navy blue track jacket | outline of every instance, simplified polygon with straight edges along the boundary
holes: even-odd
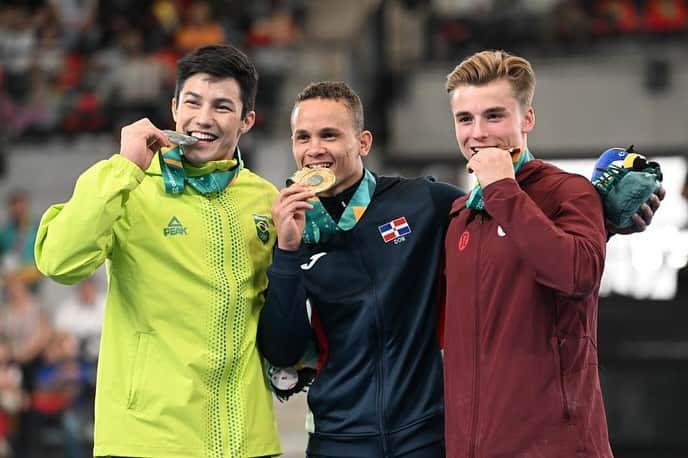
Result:
[[[313,245],[302,244],[298,251],[290,252],[276,249],[272,266],[268,269],[269,285],[259,324],[258,339],[260,350],[273,365],[285,367],[298,363],[308,342],[317,335],[317,344],[323,363],[308,394],[308,403],[314,417],[314,431],[310,435],[307,453],[317,455],[359,457],[395,457],[443,440],[444,414],[443,409],[442,360],[438,341],[439,309],[438,284],[440,260],[452,202],[463,193],[453,186],[424,178],[413,179],[378,177],[374,196],[362,218],[352,230],[338,233],[326,242]],[[306,311],[306,298],[311,302],[314,329],[310,326]]]

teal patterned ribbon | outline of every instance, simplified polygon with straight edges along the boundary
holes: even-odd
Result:
[[[183,192],[186,182],[200,193],[205,194],[224,190],[238,175],[243,166],[239,148],[236,149],[236,159],[229,161],[215,161],[207,163],[200,167],[193,167],[184,161],[179,145],[167,150],[159,150],[158,155],[166,192],[170,194],[179,194]],[[229,163],[229,170],[222,170]],[[189,168],[189,172],[184,168],[185,163]]]
[[[303,235],[303,241],[307,244],[315,244],[328,239],[334,234],[339,231],[347,231],[352,229],[361,218],[369,205],[375,190],[376,184],[375,176],[368,170],[364,168],[364,176],[354,194],[345,209],[338,222],[335,222],[317,197],[308,201],[313,205],[312,209],[306,211],[306,222]],[[290,178],[286,184],[290,184],[293,182]]]

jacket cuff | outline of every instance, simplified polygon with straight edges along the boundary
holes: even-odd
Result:
[[[273,259],[270,269],[274,274],[296,276],[299,271],[299,250],[291,251],[283,250],[276,246],[273,253]]]
[[[145,172],[137,165],[133,162],[125,158],[119,154],[115,154],[108,160],[111,162],[112,166],[114,172],[124,176],[130,176],[134,178],[139,185],[143,180],[145,176]]]
[[[515,195],[521,190],[520,186],[516,180],[512,178],[504,178],[494,182],[482,189],[485,202],[491,199],[507,198]]]

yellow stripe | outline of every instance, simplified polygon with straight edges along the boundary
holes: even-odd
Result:
[[[172,159],[167,158],[163,158],[164,162],[168,164],[173,165],[177,167],[182,167],[182,163],[179,161]]]

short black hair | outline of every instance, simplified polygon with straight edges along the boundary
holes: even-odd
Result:
[[[257,89],[258,75],[256,68],[242,51],[231,45],[217,44],[200,47],[189,53],[177,62],[177,71],[175,93],[175,99],[179,100],[179,96],[182,86],[188,78],[197,73],[205,73],[218,78],[235,78],[241,90],[242,110],[241,117],[244,118],[248,112],[254,110]]]
[[[301,102],[312,99],[320,99],[331,100],[344,103],[351,111],[355,129],[360,132],[364,129],[364,119],[363,106],[360,98],[356,92],[347,84],[341,81],[322,81],[311,83],[298,94],[294,108]]]

